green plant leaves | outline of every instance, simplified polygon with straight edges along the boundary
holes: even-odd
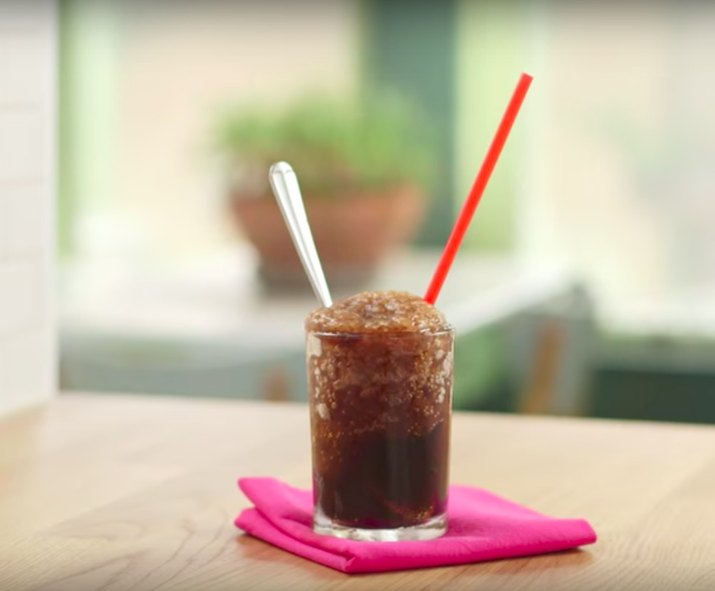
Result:
[[[266,175],[269,165],[278,160],[289,161],[299,175],[304,194],[317,197],[342,197],[356,191],[407,183],[422,185],[430,181],[433,144],[423,118],[419,117],[413,107],[397,96],[370,97],[358,103],[336,101],[322,96],[306,97],[282,111],[274,112],[260,108],[233,108],[218,118],[215,133],[215,144],[237,173],[240,190],[241,177]]]

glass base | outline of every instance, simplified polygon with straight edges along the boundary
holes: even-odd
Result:
[[[424,523],[412,526],[386,529],[370,529],[350,527],[334,523],[321,512],[315,511],[313,529],[315,533],[345,539],[360,541],[385,542],[408,541],[423,541],[435,539],[445,534],[447,530],[447,520],[445,514],[434,517]]]

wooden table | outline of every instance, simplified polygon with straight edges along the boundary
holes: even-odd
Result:
[[[237,475],[275,475],[301,487],[309,484],[307,412],[301,405],[115,396],[63,395],[49,406],[0,421],[0,589],[72,590],[227,589],[561,589],[692,589],[715,590],[715,428],[707,427],[460,413],[454,420],[452,481],[482,486],[551,515],[587,517],[601,536],[597,544],[578,551],[464,566],[375,575],[348,576],[311,563],[238,533],[231,520],[246,503],[233,484]]]

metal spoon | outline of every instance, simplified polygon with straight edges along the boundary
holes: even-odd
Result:
[[[295,173],[290,165],[285,162],[277,162],[270,167],[269,174],[269,180],[294,244],[316,296],[324,307],[332,306],[332,299],[314,243],[312,235],[305,211],[298,181]]]

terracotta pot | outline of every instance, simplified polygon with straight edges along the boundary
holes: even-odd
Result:
[[[318,251],[329,282],[335,289],[359,287],[372,277],[378,265],[391,251],[411,238],[421,221],[424,211],[424,200],[419,190],[410,184],[371,192],[353,192],[343,198],[305,198],[305,205]],[[277,205],[272,196],[253,198],[243,196],[239,191],[231,195],[230,204],[236,222],[245,236],[252,242],[260,255],[260,274],[265,283],[272,287],[309,288],[300,262]]]

